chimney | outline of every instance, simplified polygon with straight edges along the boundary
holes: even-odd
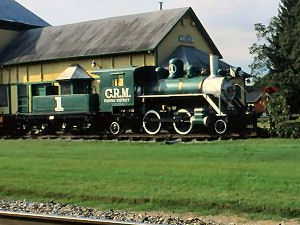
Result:
[[[219,60],[217,55],[210,54],[210,76],[211,78],[216,77],[217,77],[217,73],[219,68]]]
[[[161,0],[159,3],[159,10],[162,11],[163,9],[163,2]]]

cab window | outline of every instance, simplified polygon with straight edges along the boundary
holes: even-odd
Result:
[[[71,83],[62,83],[61,86],[61,95],[70,95],[71,93]]]
[[[49,95],[58,95],[59,94],[58,87],[59,86],[50,85],[52,86],[46,86],[46,93],[47,97]]]
[[[124,74],[119,74],[121,75],[114,75],[114,78],[112,80],[112,86],[115,87],[123,87],[124,85]]]
[[[88,88],[87,84],[81,83],[74,83],[73,86],[73,94],[88,94]]]

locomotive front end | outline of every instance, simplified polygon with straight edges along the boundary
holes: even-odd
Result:
[[[234,80],[225,78],[226,77],[207,77],[203,82],[202,89],[202,93],[204,94],[208,94],[212,95],[217,98],[222,98],[222,100],[226,101],[230,101],[234,100],[235,96],[236,96],[236,92]]]

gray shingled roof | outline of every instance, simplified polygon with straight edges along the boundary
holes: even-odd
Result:
[[[184,64],[185,68],[187,68],[191,65],[198,67],[200,70],[203,67],[209,71],[210,67],[210,63],[209,54],[201,50],[191,46],[178,46],[174,51],[160,66],[163,67],[168,67],[169,63],[169,60],[173,58],[178,58],[182,60]],[[223,61],[219,60],[219,68],[222,69],[230,69],[230,65],[226,63]]]
[[[32,62],[43,61],[76,57],[108,55],[107,54],[135,52],[154,50],[164,38],[186,13],[191,13],[192,17],[196,20],[196,24],[215,53],[221,55],[191,8],[180,8],[178,9],[173,9],[133,15],[110,18],[73,24],[68,25],[48,27],[29,30],[22,33],[19,36],[0,56],[0,63],[5,65]]]
[[[13,0],[0,0],[0,21],[22,24],[28,25],[36,27],[40,27],[49,26],[49,24],[33,13],[21,5],[17,2]]]

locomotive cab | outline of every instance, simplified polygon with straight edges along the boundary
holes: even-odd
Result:
[[[41,95],[33,96],[32,101],[32,113],[35,114],[65,114],[78,113],[87,114],[92,112],[96,110],[97,103],[95,99],[95,96],[91,94],[91,85],[93,78],[82,68],[78,65],[72,65],[63,72],[60,77],[55,80],[59,83],[59,88],[55,85],[50,86],[49,89],[54,92],[49,95]]]

